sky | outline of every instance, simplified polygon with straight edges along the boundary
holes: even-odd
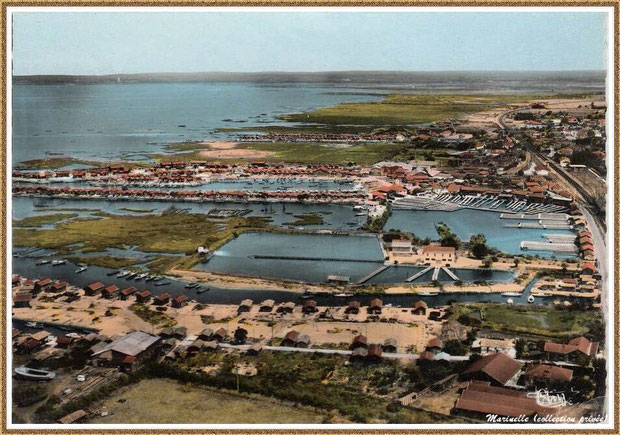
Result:
[[[14,11],[13,16],[13,74],[18,75],[53,74],[93,74],[232,71],[237,72],[371,70],[446,71],[484,70],[488,71],[605,70],[606,14],[602,12],[387,12],[196,12],[59,12],[47,13]]]

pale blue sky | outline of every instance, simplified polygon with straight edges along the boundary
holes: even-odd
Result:
[[[98,13],[49,13],[15,12],[13,16],[14,74],[100,74],[157,72],[255,71],[404,70],[436,71],[459,70],[572,70],[605,69],[606,15],[600,12],[574,13],[569,12],[501,13],[356,12],[261,12],[247,13],[194,11],[181,13]]]

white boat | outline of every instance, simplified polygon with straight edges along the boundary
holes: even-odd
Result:
[[[77,269],[75,273],[78,274],[76,273],[81,273],[87,270],[87,266],[83,266],[78,269]]]
[[[344,298],[353,296],[353,294],[349,293],[338,293],[334,295],[335,297]]]
[[[513,304],[514,303],[513,299],[510,299],[510,298],[506,301],[508,305],[509,304]]]
[[[41,328],[41,325],[39,323],[32,321],[28,321],[30,322],[26,322],[26,326],[32,328]]]
[[[143,279],[148,275],[146,274],[139,274],[135,276],[135,280],[139,280]]]
[[[521,294],[516,292],[505,292],[500,294],[503,296],[511,296],[516,297],[521,296]]]
[[[64,259],[61,260],[56,260],[52,261],[52,266],[58,266],[66,263],[68,261]]]
[[[43,265],[51,263],[51,260],[42,260],[38,262],[37,261],[36,265]]]
[[[126,276],[130,274],[130,272],[126,271],[120,271],[117,276],[119,278],[125,277]]]
[[[19,377],[30,380],[43,381],[49,381],[55,378],[55,373],[49,371],[30,368],[23,366],[15,368],[15,374]]]
[[[527,299],[529,303],[533,303],[535,300],[534,296],[533,295],[529,295]]]
[[[438,293],[424,292],[419,292],[421,293],[417,293],[417,295],[422,296],[436,296],[437,294]]]

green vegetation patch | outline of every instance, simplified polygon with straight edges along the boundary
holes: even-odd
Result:
[[[193,214],[133,216],[113,215],[108,214],[97,220],[78,220],[60,224],[52,230],[13,229],[13,240],[15,245],[39,247],[53,249],[66,249],[72,245],[81,244],[81,250],[102,251],[108,248],[123,248],[129,245],[136,245],[138,250],[146,252],[193,253],[198,246],[205,246],[212,250],[216,249],[242,232],[250,230],[268,230],[267,222],[259,218],[234,218],[229,220],[226,229],[220,230],[203,215]]]
[[[114,269],[123,268],[131,266],[142,262],[143,261],[133,258],[109,256],[72,256],[67,259],[74,263],[83,263],[88,265],[97,266]]]
[[[297,226],[301,226],[320,225],[324,224],[324,220],[320,213],[312,212],[311,213],[307,213],[293,216],[297,219],[290,222],[285,223],[285,225]]]
[[[177,322],[162,312],[154,310],[151,310],[148,306],[140,304],[132,304],[130,308],[139,318],[143,320],[156,326],[167,327],[176,325]]]
[[[323,414],[285,404],[276,400],[257,396],[249,396],[216,390],[211,388],[185,385],[166,379],[150,379],[120,390],[103,403],[109,411],[109,416],[96,418],[89,423],[112,424],[176,424],[180,423],[195,424],[248,424],[321,423],[324,418]]]
[[[16,167],[23,170],[28,169],[28,170],[43,169],[57,169],[72,165],[82,165],[99,167],[107,164],[107,162],[103,162],[86,160],[69,157],[57,157],[55,158],[34,159],[20,162]]]
[[[488,110],[511,103],[518,102],[523,98],[511,96],[499,96],[495,95],[485,96],[441,94],[395,94],[387,96],[384,101],[363,103],[345,103],[330,107],[321,108],[311,112],[285,115],[281,119],[292,122],[330,124],[377,125],[407,125],[432,122],[449,118],[456,118],[472,113]]]
[[[18,227],[40,227],[40,226],[52,224],[77,217],[79,215],[75,213],[57,213],[53,214],[42,215],[27,217],[23,219],[13,221],[13,226]]]
[[[396,143],[365,143],[336,147],[332,145],[310,143],[288,142],[276,142],[274,143],[245,143],[238,146],[242,148],[273,152],[274,154],[261,160],[306,163],[349,163],[365,165],[370,165],[385,160],[390,160],[401,152],[408,145]]]
[[[568,310],[545,306],[533,306],[490,304],[471,304],[463,305],[457,304],[452,307],[452,317],[463,323],[478,324],[478,320],[481,328],[487,328],[497,331],[523,333],[553,337],[563,337],[587,334],[590,330],[591,325],[598,324],[601,320],[600,312],[592,310]],[[480,312],[483,316],[480,321]]]

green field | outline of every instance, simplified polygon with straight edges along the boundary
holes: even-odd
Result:
[[[23,219],[13,221],[13,226],[18,227],[40,227],[40,226],[52,224],[77,217],[79,215],[75,213],[56,213],[52,214],[33,216],[27,217]]]
[[[93,418],[87,423],[104,424],[174,424],[190,423],[235,424],[320,423],[324,420],[324,414],[288,405],[271,399],[256,397],[246,397],[209,388],[183,385],[171,380],[153,379],[142,381],[138,384],[121,389],[111,397],[100,403],[107,408],[109,416]],[[124,404],[118,402],[125,398]]]
[[[266,221],[256,218],[235,218],[228,220],[226,229],[220,230],[211,222],[205,219],[205,215],[193,214],[167,215],[143,215],[127,216],[106,214],[101,219],[79,220],[59,224],[56,228],[49,230],[37,230],[16,228],[13,232],[13,243],[17,246],[28,246],[67,250],[73,245],[80,245],[79,250],[95,252],[111,248],[122,248],[136,245],[138,250],[146,252],[193,253],[198,246],[206,246],[212,249],[216,249],[235,235],[251,229],[267,229]]]
[[[392,143],[367,143],[351,145],[342,145],[289,142],[277,142],[275,143],[246,143],[239,146],[243,148],[274,152],[273,156],[267,157],[261,160],[306,163],[349,163],[365,165],[369,165],[386,160],[390,160],[401,152],[408,145]]]
[[[547,306],[530,306],[487,304],[473,304],[461,305],[457,304],[452,307],[452,318],[457,319],[462,315],[473,318],[479,318],[479,312],[482,312],[483,318],[480,327],[498,331],[524,333],[554,337],[582,335],[588,333],[592,324],[601,321],[600,313],[596,311],[573,310],[575,311],[560,310]]]
[[[361,103],[346,103],[320,109],[310,112],[286,115],[281,118],[290,122],[350,125],[364,125],[381,126],[408,125],[438,121],[449,118],[457,118],[470,113],[487,110],[517,101],[517,97],[429,94],[396,94],[387,96],[385,100],[377,102]]]

